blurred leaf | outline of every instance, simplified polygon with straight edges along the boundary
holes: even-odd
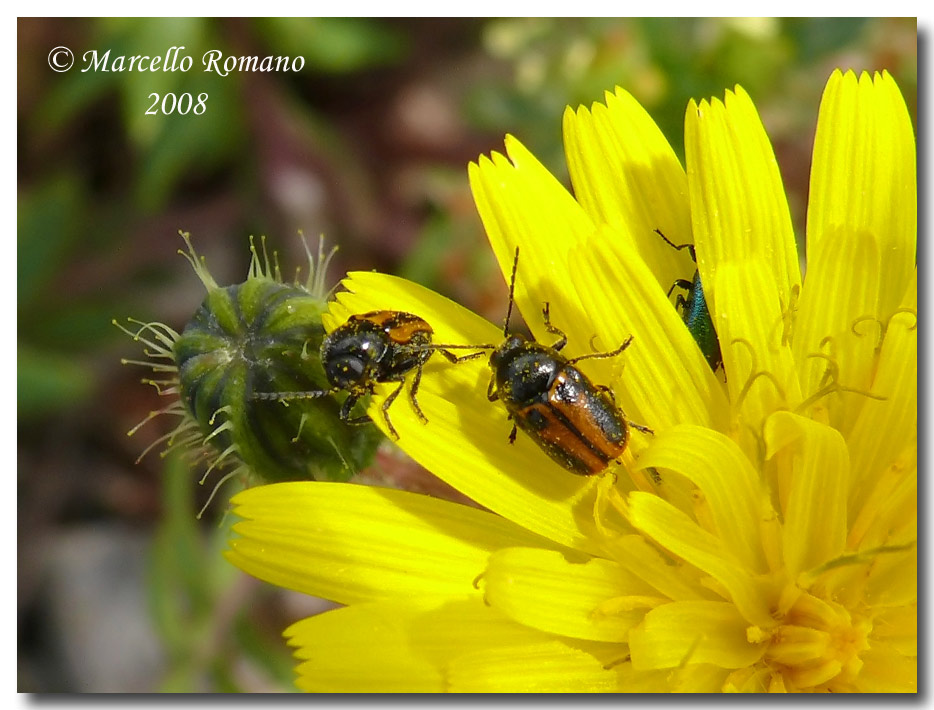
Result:
[[[427,220],[420,233],[419,238],[408,252],[403,262],[397,270],[399,276],[421,284],[427,287],[437,290],[443,281],[439,268],[445,256],[449,254],[456,241],[454,233],[458,225],[454,223],[444,214],[436,214]]]
[[[156,534],[152,549],[149,583],[151,609],[156,628],[173,658],[181,656],[191,643],[192,617],[204,604],[199,581],[191,578],[199,566],[199,533],[193,510],[193,497],[191,493],[192,473],[180,455],[168,456],[164,467],[163,484],[165,510],[163,520]]]
[[[850,17],[818,18],[787,18],[783,20],[787,27],[788,34],[794,39],[799,51],[798,62],[805,64],[811,63],[820,57],[857,41],[868,18]]]
[[[193,488],[195,484],[194,476],[184,457],[174,453],[166,457],[163,479],[164,515],[156,534],[151,553],[149,583],[150,608],[155,627],[165,645],[169,661],[168,671],[162,683],[163,691],[190,692],[194,690],[237,690],[227,654],[221,652],[221,648],[228,647],[234,624],[232,614],[220,613],[240,573],[221,556],[220,551],[225,548],[233,520],[225,517],[219,525],[203,526],[195,517]],[[209,677],[219,687],[203,688]]]
[[[212,584],[206,573],[207,564],[200,526],[195,518],[192,472],[182,456],[174,454],[167,457],[163,476],[164,516],[153,543],[150,563],[149,588],[150,606],[155,628],[164,642],[168,658],[168,670],[161,689],[168,692],[189,692],[200,689],[198,685],[205,673],[205,665],[213,660],[198,651],[212,640],[212,620],[215,609],[211,594]]]
[[[408,49],[403,35],[382,20],[372,20],[365,18],[280,18],[258,18],[254,20],[257,30],[274,52],[294,57],[303,56],[306,60],[306,67],[334,73],[346,73],[374,66],[381,66],[399,61],[406,53]]]
[[[17,252],[17,284],[18,306],[21,311],[31,304],[40,294],[49,289],[62,264],[66,261],[79,229],[84,221],[85,208],[83,201],[84,197],[75,176],[63,175],[49,180],[31,192],[22,193],[18,199]]]
[[[45,302],[19,321],[19,336],[21,341],[27,341],[34,346],[58,350],[76,354],[96,351],[102,342],[113,341],[125,342],[112,325],[113,315],[124,310],[117,293],[95,294],[90,298],[68,299],[52,304]],[[25,322],[27,317],[31,322]]]
[[[153,101],[148,97],[154,92],[162,96],[169,92],[179,94],[193,89],[199,79],[206,75],[202,72],[201,59],[205,42],[206,20],[202,18],[133,18],[120,25],[120,34],[132,48],[128,55],[156,57],[173,58],[168,53],[172,47],[179,46],[178,61],[187,55],[194,61],[188,72],[159,70],[152,72],[127,71],[121,74],[122,96],[125,121],[129,135],[135,144],[145,147],[151,146],[177,116],[145,113]]]
[[[243,108],[237,97],[239,83],[235,76],[221,77],[213,73],[199,73],[196,80],[185,81],[179,88],[179,93],[190,93],[196,105],[201,94],[206,94],[204,114],[168,115],[161,124],[161,129],[149,148],[142,156],[136,189],[137,202],[148,211],[163,207],[179,181],[207,175],[223,166],[236,151],[242,149],[244,142]],[[142,97],[137,107],[140,114],[144,113],[151,101]]]
[[[214,664],[212,671],[212,678],[215,685],[214,692],[223,693],[240,693],[245,690],[236,682],[235,676],[227,663],[222,660]]]
[[[133,53],[164,57],[173,46],[181,47],[177,56],[179,64],[186,55],[194,62],[188,71],[127,72],[121,75],[121,89],[125,120],[130,137],[140,149],[135,188],[137,204],[150,212],[163,207],[180,181],[202,179],[223,165],[244,142],[244,111],[239,99],[242,77],[235,72],[225,77],[204,70],[201,57],[209,49],[218,49],[226,56],[230,53],[224,41],[215,37],[207,20],[200,18],[123,18],[112,22],[111,31],[133,45]],[[159,95],[155,114],[146,114],[154,102],[153,93]],[[194,112],[203,94],[204,111],[199,115]],[[173,111],[167,114],[162,113],[162,105]]]
[[[34,133],[36,139],[43,142],[50,140],[52,135],[73,124],[81,112],[119,85],[119,74],[91,71],[83,72],[76,67],[83,67],[84,63],[80,56],[76,56],[75,69],[65,74],[60,74],[53,83],[49,93],[44,96],[38,108],[30,117],[29,130]]]
[[[789,66],[793,56],[792,43],[785,35],[777,33],[763,36],[731,29],[724,34],[713,63],[713,68],[716,75],[723,78],[722,87],[731,88],[738,83],[755,97],[769,87],[778,87],[785,68]]]
[[[93,371],[70,356],[53,353],[20,344],[18,348],[17,377],[17,415],[20,420],[35,418],[60,410],[69,408],[87,398],[96,385]]]
[[[260,633],[254,624],[244,618],[236,625],[235,630],[237,642],[242,651],[285,689],[294,691],[295,667],[295,660],[281,636],[271,637]]]

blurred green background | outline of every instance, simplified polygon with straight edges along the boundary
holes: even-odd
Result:
[[[917,112],[917,25],[913,19],[498,19],[196,19],[18,19],[18,682],[20,691],[290,691],[293,663],[280,635],[283,627],[328,605],[264,585],[235,570],[220,557],[229,524],[221,501],[200,523],[193,518],[213,486],[202,486],[180,461],[153,453],[134,464],[143,448],[172,425],[157,418],[130,439],[125,432],[165,402],[138,380],[148,372],[118,361],[141,356],[139,347],[110,324],[129,315],[181,328],[203,298],[203,288],[181,256],[178,229],[189,231],[220,285],[242,281],[248,264],[248,236],[266,234],[286,265],[304,264],[297,229],[341,245],[330,279],[349,269],[378,269],[413,278],[498,321],[505,293],[470,198],[465,167],[481,153],[502,149],[503,134],[514,133],[567,184],[560,130],[563,107],[602,99],[604,91],[620,84],[644,104],[680,153],[685,104],[741,83],[755,100],[778,155],[798,235],[803,234],[811,146],[821,90],[833,68],[888,69],[898,81],[914,118]],[[84,51],[159,55],[180,44],[196,63],[188,73],[80,72]],[[301,55],[307,60],[301,72],[213,75],[200,71],[200,56],[211,48],[228,55]],[[367,474],[372,482],[455,496],[388,444]],[[146,116],[150,92],[209,94],[204,115]],[[72,48],[79,61],[67,74],[50,70],[47,54],[59,44]]]

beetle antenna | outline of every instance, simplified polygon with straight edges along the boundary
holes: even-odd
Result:
[[[519,253],[519,247],[516,246],[514,260],[510,281],[508,306],[503,331],[504,337],[508,337],[508,327],[514,303],[514,294],[516,278]]]

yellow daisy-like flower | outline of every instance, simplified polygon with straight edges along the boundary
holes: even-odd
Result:
[[[835,72],[827,85],[818,117],[807,220],[808,275],[802,279],[787,203],[772,148],[750,97],[738,87],[722,100],[691,102],[686,113],[686,171],[643,108],[620,88],[602,103],[564,115],[565,146],[576,199],[514,138],[506,137],[506,152],[470,165],[470,183],[494,252],[508,276],[516,246],[522,247],[514,299],[537,340],[552,343],[540,312],[549,301],[552,323],[567,332],[569,357],[634,341],[620,356],[578,364],[595,383],[609,384],[626,416],[655,430],[654,437],[635,431],[620,464],[595,477],[574,476],[554,462],[524,432],[510,445],[506,410],[485,396],[490,371],[484,359],[453,365],[436,356],[426,366],[418,397],[427,425],[401,397],[391,409],[399,446],[430,470],[489,510],[477,509],[400,491],[330,483],[290,483],[254,488],[233,499],[240,517],[228,559],[261,579],[348,605],[292,625],[285,633],[297,650],[299,688],[317,691],[904,691],[917,690],[917,491],[916,166],[912,125],[901,94],[891,76]],[[353,273],[325,323],[331,330],[353,313],[385,308],[416,313],[433,325],[438,343],[499,343],[500,329],[426,289],[389,275]],[[666,293],[676,279],[689,279],[697,268],[723,353],[723,372],[714,372]],[[380,387],[368,411],[381,428],[380,402],[395,386]],[[697,260],[665,243],[655,229],[675,244],[694,243]]]

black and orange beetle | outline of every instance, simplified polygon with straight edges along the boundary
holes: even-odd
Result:
[[[414,376],[408,392],[413,408],[421,421],[427,423],[416,397],[425,364],[436,350],[453,363],[478,357],[482,352],[461,356],[454,355],[447,349],[465,347],[454,345],[437,345],[432,343],[433,329],[425,320],[414,314],[398,311],[380,310],[350,316],[347,321],[325,337],[320,348],[320,359],[331,389],[318,391],[294,392],[255,393],[256,398],[283,400],[320,397],[345,392],[349,393],[340,410],[340,419],[351,424],[365,424],[371,420],[366,416],[351,417],[351,411],[359,399],[373,392],[376,384],[394,382],[400,383],[380,406],[388,429],[395,440],[400,438],[389,417],[388,410],[405,386],[406,376],[414,370]]]
[[[571,473],[582,475],[598,474],[621,456],[627,446],[630,426],[646,433],[653,433],[651,429],[628,421],[616,404],[610,389],[593,383],[574,365],[582,360],[613,357],[623,352],[632,342],[632,335],[615,350],[568,359],[559,353],[567,343],[567,336],[550,322],[548,302],[543,306],[545,328],[559,339],[550,347],[507,331],[514,300],[514,291],[519,252],[517,247],[511,278],[508,309],[504,329],[506,340],[494,349],[488,362],[493,372],[487,391],[489,401],[501,400],[514,424],[508,440],[513,444],[520,427],[556,462]]]
[[[706,300],[698,269],[696,269],[692,280],[677,279],[667,293],[669,299],[675,288],[685,289],[686,295],[678,294],[674,305],[680,312],[682,319],[701,351],[711,369],[716,372],[723,362],[719,341]],[[695,247],[691,244],[675,245],[659,229],[653,230],[668,244],[676,250],[687,249],[693,262],[697,263]]]

